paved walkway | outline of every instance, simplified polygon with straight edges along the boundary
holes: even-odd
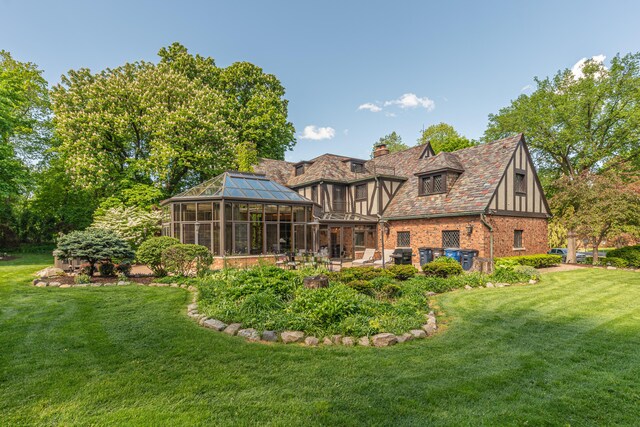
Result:
[[[541,268],[538,270],[542,273],[549,273],[556,272],[569,271],[581,269],[590,268],[591,267],[587,265],[569,264],[562,264],[557,266],[545,268]]]

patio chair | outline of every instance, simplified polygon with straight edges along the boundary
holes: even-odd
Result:
[[[275,265],[280,268],[284,268],[287,267],[287,263],[289,262],[289,257],[285,254],[279,254],[275,255]]]
[[[393,259],[392,255],[394,251],[393,249],[383,249],[382,252],[382,258],[379,260],[374,261],[374,266],[380,266],[384,265],[382,260],[384,259],[384,264],[385,266],[389,265],[393,263]]]
[[[352,265],[355,266],[360,266],[369,263],[373,263],[374,259],[373,260],[375,253],[375,248],[366,248],[363,254],[361,259],[359,259],[353,260]]]

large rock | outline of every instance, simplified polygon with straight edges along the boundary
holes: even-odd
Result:
[[[47,283],[42,281],[40,281],[35,284],[36,287],[46,287],[47,285]]]
[[[324,337],[323,342],[324,345],[333,345],[333,344],[332,340],[328,337]]]
[[[427,323],[423,325],[422,324],[422,328],[425,332],[427,336],[430,336],[436,333],[437,327],[435,323]]]
[[[354,346],[355,344],[355,339],[352,337],[347,336],[342,338],[342,344],[345,346]]]
[[[48,283],[47,287],[48,286],[53,287],[61,287],[61,283],[56,281],[55,281]]]
[[[537,281],[533,279],[530,279],[528,283],[532,285],[537,283]]]
[[[490,282],[488,282],[487,284],[486,282],[486,287],[489,288],[494,288],[494,284]]]
[[[370,346],[370,341],[368,337],[367,336],[363,336],[358,339],[358,345],[363,346]]]
[[[37,276],[41,278],[48,278],[53,277],[64,276],[65,274],[64,270],[61,269],[56,267],[48,267],[44,269],[37,272],[36,275]]]
[[[237,332],[237,336],[243,337],[244,338],[250,341],[259,341],[260,339],[260,335],[256,329],[250,328],[246,328],[248,329],[241,329]]]
[[[232,323],[225,328],[223,332],[229,335],[236,335],[241,328],[243,326],[239,323]]]
[[[317,346],[319,343],[319,339],[315,337],[311,336],[307,337],[306,337],[304,341],[306,346]]]
[[[303,279],[303,283],[305,288],[312,289],[325,288],[329,286],[329,280],[327,276],[322,274],[315,276],[308,276]]]
[[[219,320],[215,319],[208,319],[203,322],[203,326],[209,328],[219,331],[220,331],[224,330],[227,326],[228,325]]]
[[[468,290],[472,290],[473,289],[470,285],[466,285],[465,284],[464,289]]]
[[[427,336],[425,331],[420,329],[413,329],[415,330],[410,330],[410,332],[413,336],[413,337],[417,339],[426,338],[426,336]]]
[[[304,333],[300,331],[283,331],[280,336],[282,341],[282,342],[286,344],[300,342],[302,341],[304,337]]]
[[[262,334],[262,340],[270,342],[277,342],[278,338],[278,336],[276,332],[274,331],[264,331]]]
[[[71,288],[71,285],[69,284],[63,284],[58,287],[62,288]]]
[[[337,345],[341,344],[342,339],[342,335],[332,335],[331,338],[332,343]]]
[[[393,334],[389,333],[381,333],[373,336],[372,339],[373,345],[376,347],[384,347],[388,346],[395,345],[398,341],[397,337]]]

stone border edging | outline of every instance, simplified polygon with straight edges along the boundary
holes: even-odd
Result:
[[[368,346],[385,347],[413,340],[426,338],[435,334],[438,328],[435,313],[431,310],[426,316],[426,322],[421,329],[414,329],[401,335],[397,335],[390,333],[381,333],[371,336],[356,337],[337,335],[323,338],[322,342],[316,336],[307,336],[301,331],[284,331],[280,333],[273,331],[263,331],[261,335],[255,328],[243,328],[240,323],[227,324],[217,319],[211,318],[198,312],[197,295],[197,288],[192,285],[174,283],[170,284],[160,283],[139,283],[122,281],[110,283],[62,284],[58,282],[47,282],[35,278],[32,283],[36,287],[78,288],[138,285],[138,286],[182,288],[192,293],[192,301],[187,307],[187,315],[197,322],[201,326],[230,335],[242,337],[251,342],[273,343],[278,342],[285,344],[298,343],[313,347],[320,345]]]

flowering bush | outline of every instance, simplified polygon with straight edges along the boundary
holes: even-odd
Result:
[[[155,235],[159,234],[161,227],[161,211],[157,210],[147,211],[139,207],[134,207],[116,206],[108,209],[101,215],[95,217],[92,227],[97,228],[112,230],[129,243],[133,248],[137,248],[142,242]]]

